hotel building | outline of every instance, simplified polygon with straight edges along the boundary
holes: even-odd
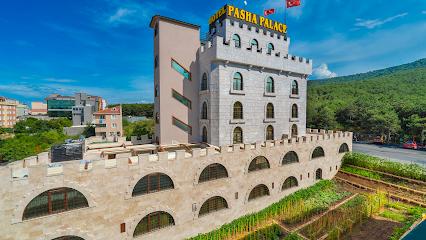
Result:
[[[210,25],[210,30],[206,39],[200,42],[200,27],[195,25],[160,16],[153,16],[150,26],[154,29],[154,70],[156,134],[157,141],[161,144],[196,142],[206,142],[218,145],[280,139],[284,136],[304,136],[306,132],[306,97],[307,78],[312,71],[312,61],[305,58],[289,55],[290,38],[284,33],[261,27],[250,22],[245,22],[225,14]]]
[[[0,210],[0,235],[3,239],[60,240],[67,239],[80,240],[117,239],[181,240],[211,231],[242,216],[259,211],[300,189],[311,186],[321,179],[332,179],[338,171],[344,154],[352,150],[352,133],[305,128],[306,122],[306,78],[311,73],[312,61],[288,54],[290,40],[283,31],[285,26],[257,16],[243,19],[232,6],[226,6],[211,18],[208,36],[201,41],[199,26],[160,16],[154,16],[150,25],[154,30],[155,98],[156,138],[161,145],[137,145],[118,143],[85,142],[85,152],[82,160],[51,163],[48,152],[0,167],[0,193],[3,197]],[[95,113],[97,124],[103,124],[101,119],[107,118],[106,112]]]

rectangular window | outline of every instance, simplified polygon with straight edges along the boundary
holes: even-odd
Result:
[[[192,134],[192,127],[186,124],[178,119],[174,117],[172,117],[172,121],[173,125],[174,125],[184,131],[188,133],[188,134]]]
[[[178,101],[182,103],[184,105],[191,109],[191,101],[183,96],[173,89],[172,90],[172,94],[173,98],[174,98]]]
[[[189,71],[187,70],[173,59],[171,61],[171,67],[179,73],[186,79],[191,80],[191,75]]]

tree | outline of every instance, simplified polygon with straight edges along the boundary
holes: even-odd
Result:
[[[95,126],[93,125],[87,125],[84,129],[82,135],[86,137],[87,138],[91,137],[96,135],[95,128]]]

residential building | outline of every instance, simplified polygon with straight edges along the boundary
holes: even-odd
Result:
[[[115,106],[117,107],[107,108],[94,113],[95,123],[96,126],[95,129],[96,136],[100,136],[106,139],[111,140],[115,140],[119,137],[123,136],[122,117],[122,111],[121,106]]]
[[[17,112],[16,107],[19,105],[18,101],[4,97],[0,97],[0,127],[7,128],[11,128],[16,124],[17,120]]]
[[[75,96],[75,104],[72,108],[72,118],[73,126],[77,126],[86,125],[92,123],[93,119],[93,114],[98,111],[103,109],[103,102],[101,97],[95,96],[91,96],[85,93],[76,93]]]
[[[47,104],[42,102],[32,102],[31,105],[31,112],[30,110],[31,115],[35,116],[36,115],[47,115]]]
[[[297,137],[304,136],[306,132],[306,101],[307,77],[312,73],[312,60],[289,55],[290,38],[281,30],[285,27],[280,23],[275,23],[278,27],[274,30],[236,18],[232,13],[233,6],[224,6],[222,15],[215,21],[211,22],[207,40],[200,41],[200,31],[199,26],[161,16],[153,16],[150,26],[154,29],[154,76],[156,135],[158,143],[163,144],[197,142],[206,142],[216,145],[220,145],[281,139],[284,135]]]
[[[18,119],[20,119],[25,116],[28,116],[30,111],[29,107],[28,106],[28,105],[20,103],[18,103],[18,105],[16,107],[16,114]]]

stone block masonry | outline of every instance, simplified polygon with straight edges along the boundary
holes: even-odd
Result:
[[[1,229],[0,234],[2,240],[10,240],[14,239],[49,240],[62,236],[77,236],[86,240],[107,239],[182,239],[213,230],[243,215],[258,211],[299,189],[309,187],[316,182],[315,174],[318,169],[322,169],[322,179],[332,179],[340,166],[344,153],[338,153],[342,144],[347,144],[349,150],[352,150],[352,133],[306,129],[308,134],[304,137],[246,144],[223,146],[219,148],[211,147],[204,149],[181,150],[134,156],[125,152],[116,155],[114,159],[87,161],[71,161],[52,165],[41,161],[35,164],[25,164],[19,161],[0,168],[1,187],[0,218]],[[88,207],[56,213],[23,221],[24,210],[30,201],[47,190],[64,187],[71,188],[80,192],[87,199]],[[133,197],[132,192],[137,182],[145,176],[152,173],[162,173],[168,175],[173,182],[174,188]],[[147,215],[158,211],[166,212],[173,217],[174,225],[134,237],[133,233],[138,223]],[[214,162],[225,166],[229,177],[200,183],[198,180],[203,169]],[[199,211],[205,200],[215,196],[220,196],[226,200],[228,208],[199,217]],[[263,156],[268,160],[270,168],[252,172],[247,171],[251,162],[256,156]],[[270,195],[248,201],[251,190],[260,183],[266,185]],[[297,153],[300,162],[282,165],[282,159],[290,150]],[[282,191],[282,185],[290,175],[298,180],[298,186]],[[322,147],[326,156],[312,159],[312,153],[316,147]]]

